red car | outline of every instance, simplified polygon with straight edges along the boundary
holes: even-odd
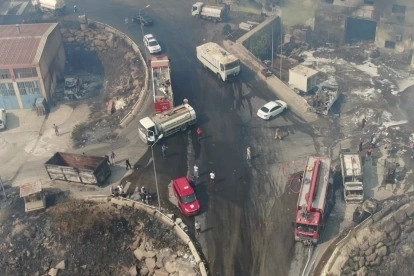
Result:
[[[176,179],[172,181],[172,192],[177,202],[176,204],[184,215],[189,216],[195,215],[199,212],[200,208],[200,204],[196,197],[195,192],[191,185],[186,177],[182,177]]]

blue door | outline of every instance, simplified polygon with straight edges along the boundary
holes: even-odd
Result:
[[[17,82],[18,86],[22,103],[23,104],[23,108],[34,108],[36,99],[42,97],[42,95],[40,92],[40,88],[39,81],[30,81],[28,82]]]
[[[0,108],[9,109],[20,109],[20,108],[15,91],[12,83],[0,83]]]

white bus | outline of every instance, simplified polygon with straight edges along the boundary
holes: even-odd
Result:
[[[220,80],[225,81],[232,77],[237,76],[240,72],[240,62],[238,58],[228,52],[217,44],[212,42],[207,43],[196,47],[197,57],[204,67],[209,68]]]

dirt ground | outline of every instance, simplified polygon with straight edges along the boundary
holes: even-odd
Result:
[[[3,241],[0,246],[0,270],[2,275],[44,275],[64,259],[66,268],[59,271],[59,275],[127,275],[129,267],[136,265],[138,269],[143,266],[143,261],[139,261],[135,258],[132,247],[138,235],[144,240],[151,241],[155,251],[167,247],[175,252],[187,252],[186,247],[173,231],[145,213],[126,207],[121,208],[108,204],[97,204],[92,202],[71,200],[67,199],[64,195],[49,197],[49,201],[60,201],[60,204],[37,214],[25,214],[23,200],[18,197],[18,191],[14,189],[5,189],[9,197],[7,201],[0,197],[0,239]]]

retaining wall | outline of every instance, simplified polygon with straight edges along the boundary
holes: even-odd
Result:
[[[89,196],[85,199],[90,200],[97,202],[106,203],[110,202],[122,206],[126,206],[147,212],[148,214],[153,216],[157,218],[161,222],[172,228],[175,232],[178,237],[186,244],[187,244],[194,258],[197,265],[202,276],[208,276],[207,271],[205,265],[200,256],[194,244],[191,239],[183,229],[174,221],[156,208],[137,201],[132,200],[123,198],[117,198],[105,196]]]
[[[96,21],[90,20],[88,21],[94,23],[98,27],[102,28],[112,33],[118,37],[123,39],[139,56],[141,61],[145,66],[145,78],[144,85],[141,90],[139,94],[138,98],[136,102],[132,108],[125,117],[121,119],[120,123],[120,127],[125,128],[136,116],[139,112],[148,94],[147,95],[149,80],[149,75],[148,66],[140,50],[138,45],[130,38],[124,33],[106,24]]]
[[[403,197],[398,201],[391,205],[387,206],[380,211],[371,216],[350,230],[344,238],[340,240],[334,239],[332,243],[328,246],[326,251],[322,255],[333,246],[335,247],[335,249],[329,258],[329,259],[320,271],[313,271],[313,275],[329,275],[338,271],[338,267],[343,263],[344,258],[343,253],[347,246],[349,246],[350,241],[357,236],[360,232],[369,227],[383,220],[391,218],[395,212],[402,206],[410,202],[412,199],[408,197]],[[324,255],[319,261],[324,261]]]

